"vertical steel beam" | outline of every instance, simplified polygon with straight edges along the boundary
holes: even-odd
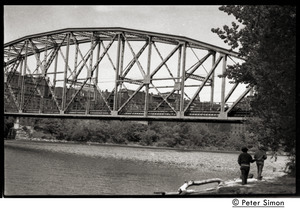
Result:
[[[94,38],[92,33],[91,37],[90,52],[89,69],[88,67],[87,79],[89,80],[88,91],[86,106],[86,110],[85,113],[88,114],[89,114],[90,110],[91,92],[91,81],[93,74],[92,76],[93,60],[93,48],[94,42],[93,44]]]
[[[65,113],[65,109],[67,98],[67,74],[68,66],[69,54],[70,38],[70,33],[68,33],[67,36],[66,54],[65,66],[64,73],[63,87],[62,100],[62,105],[60,114],[64,114]]]
[[[225,107],[225,83],[226,85],[225,81],[226,77],[224,76],[226,71],[227,57],[228,56],[224,54],[222,69],[222,76],[221,80],[222,78],[221,89],[221,114],[224,113]]]
[[[120,64],[120,57],[121,41],[121,34],[118,34],[118,41],[117,52],[116,63],[115,80],[114,98],[113,109],[114,112],[112,113],[116,113],[118,108],[118,82],[119,78]]]
[[[46,79],[46,67],[47,59],[48,45],[48,41],[46,43],[46,48],[44,52],[44,58],[43,62],[38,61],[40,62],[41,72],[42,70],[42,76],[39,78],[44,80],[40,81],[41,85],[40,84],[41,88],[41,93],[42,91],[41,95],[40,104],[39,113],[43,113],[44,109],[44,104],[45,88],[46,84],[47,86]],[[48,40],[48,36],[47,39]]]
[[[124,61],[125,47],[125,41],[123,38],[121,44],[122,44],[121,53],[120,68],[119,73],[119,77],[121,77],[123,72]],[[118,100],[118,106],[121,106],[122,102],[122,89],[123,83],[118,87],[120,87],[119,90],[121,92],[120,97]]]
[[[94,91],[95,105],[97,102],[98,96],[97,96],[98,94],[96,89],[97,89],[98,80],[99,76],[99,63],[96,68],[95,78]],[[97,54],[96,56],[97,60],[99,59],[101,46],[101,41],[99,40],[97,40]]]
[[[22,81],[22,71],[23,67],[24,59],[22,59],[21,62],[19,70],[18,83],[18,102],[21,103],[21,95]],[[19,107],[20,109],[20,106]]]
[[[19,108],[19,112],[22,113],[23,111],[24,100],[25,98],[24,99],[25,94],[24,96],[25,90],[25,80],[26,82],[25,78],[27,63],[28,46],[28,40],[26,40],[25,56],[25,58],[23,68],[22,78],[21,89],[21,100]]]
[[[185,43],[181,46],[183,47],[182,54],[183,52],[182,60],[182,64],[181,73],[182,71],[181,80],[181,89],[180,106],[180,117],[184,116],[184,89],[185,77],[185,73],[186,57],[186,43]]]
[[[36,67],[37,73],[42,73],[41,65],[40,58],[40,52],[37,48],[37,51],[35,51],[35,55],[37,62],[36,63]],[[32,46],[35,48],[36,48],[36,46],[32,44],[34,43],[31,41]],[[41,69],[41,72],[38,70]],[[35,71],[34,69],[33,74]]]
[[[144,112],[144,116],[146,117],[148,116],[149,104],[149,86],[151,81],[150,78],[150,72],[151,60],[152,44],[152,37],[149,37],[148,52],[147,68],[146,75],[144,79],[146,92],[145,93],[145,99]]]
[[[46,67],[47,63],[48,49],[48,38],[47,36],[46,48],[44,52],[44,59],[41,65],[42,72],[42,76],[45,77],[46,77]]]
[[[77,48],[79,47],[76,43],[75,45],[75,56],[74,60],[75,58],[74,62],[74,66],[73,75],[72,79],[75,80],[76,78],[77,70],[78,56],[79,49]]]
[[[212,74],[211,79],[211,94],[210,101],[211,107],[212,107],[214,100],[214,93],[215,81],[214,83],[215,70]],[[212,56],[212,68],[215,62],[216,57],[216,53],[213,53]]]
[[[54,69],[53,84],[54,89],[52,90],[55,90],[56,82],[57,69],[58,61],[58,53],[56,53],[55,58]]]
[[[177,74],[177,80],[175,84],[175,86],[177,89],[176,104],[176,111],[177,111],[181,110],[179,109],[180,107],[179,108],[180,104],[180,95],[179,90],[180,92],[180,85],[179,87],[180,81],[180,77],[181,63],[182,49],[180,46],[178,53],[178,59]]]
[[[180,80],[180,76],[181,62],[182,48],[181,46],[179,49],[178,55],[178,59],[177,74],[177,81],[179,84]]]
[[[124,60],[125,48],[125,41],[126,40],[122,39],[122,45],[121,54],[120,67],[121,71],[120,69],[119,75],[122,76],[124,64]]]

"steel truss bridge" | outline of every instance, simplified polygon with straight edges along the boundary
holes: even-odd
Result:
[[[250,88],[244,87],[241,91],[239,82],[233,84],[223,75],[227,65],[244,61],[238,53],[186,37],[124,28],[70,28],[31,35],[4,44],[4,115],[9,116],[30,116],[71,118],[108,119],[164,120],[187,121],[220,122],[239,122],[244,120],[250,115],[249,100]]]

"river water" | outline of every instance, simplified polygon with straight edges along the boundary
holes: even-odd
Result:
[[[133,159],[104,156],[105,151],[115,155],[120,151],[120,155],[137,155],[150,154],[148,155],[161,154],[157,157],[164,157],[165,155],[180,154],[182,159],[186,155],[190,156],[188,152],[175,152],[171,150],[160,150],[140,148],[109,147],[93,145],[89,146],[88,145],[76,144],[36,142],[5,141],[4,150],[4,194],[8,196],[25,196],[30,195],[35,196],[56,195],[54,196],[74,195],[105,196],[110,195],[114,196],[125,195],[153,195],[154,192],[167,191],[165,192],[176,191],[187,180],[200,180],[219,177],[225,180],[235,176],[229,172],[217,171],[200,171],[200,168],[189,167],[168,163]],[[98,153],[91,155],[81,153],[90,150]],[[232,173],[236,174],[236,170],[232,170]],[[231,156],[236,160],[236,155]]]

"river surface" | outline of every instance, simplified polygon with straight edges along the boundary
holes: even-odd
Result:
[[[187,180],[202,180],[212,178],[220,178],[224,180],[231,179],[238,175],[236,168],[228,171],[222,171],[221,167],[212,165],[213,169],[205,169],[203,164],[196,164],[194,165],[176,158],[190,158],[203,155],[203,158],[208,157],[205,153],[197,152],[186,152],[163,149],[134,148],[126,147],[77,144],[22,141],[5,141],[4,148],[4,194],[8,196],[23,196],[30,195],[34,196],[55,195],[87,195],[92,196],[111,195],[115,196],[122,195],[152,195],[156,192],[167,191],[165,192],[176,191]],[[236,160],[237,155],[220,153],[220,158],[225,158],[224,154]]]

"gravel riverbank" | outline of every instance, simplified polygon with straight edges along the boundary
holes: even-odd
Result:
[[[94,157],[107,157],[128,160],[137,160],[145,162],[150,162],[163,164],[164,163],[189,168],[193,168],[201,170],[219,171],[228,172],[228,174],[237,173],[231,176],[234,177],[239,177],[239,167],[237,163],[237,158],[239,153],[224,153],[200,151],[179,150],[173,149],[151,148],[120,146],[116,150],[115,145],[83,144],[65,143],[62,145],[58,142],[46,142],[22,140],[6,140],[5,145],[23,148],[28,148],[38,150],[42,149],[43,150],[73,154],[76,154]],[[264,177],[275,177],[284,175],[283,171],[287,158],[286,156],[279,156],[276,162],[272,159],[268,158],[265,162],[264,173]],[[250,173],[255,174],[256,168],[254,163],[252,163]]]

